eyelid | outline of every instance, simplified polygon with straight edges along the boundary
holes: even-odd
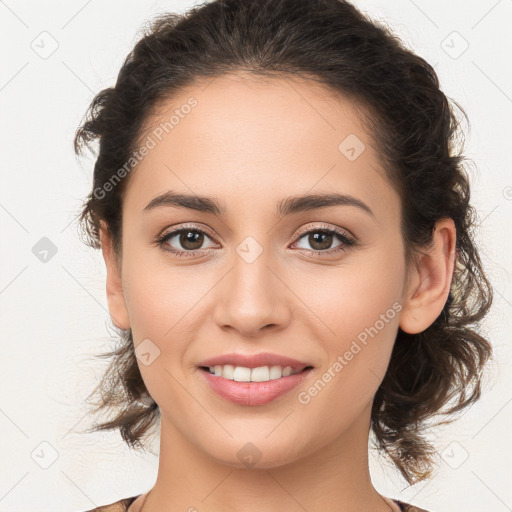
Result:
[[[356,241],[357,239],[349,230],[333,226],[323,223],[320,225],[310,225],[300,228],[295,236],[299,237],[313,230],[324,230],[333,231],[346,236],[346,237]],[[215,239],[215,237],[209,229],[199,224],[190,224],[187,223],[171,227],[168,231],[164,230],[157,238],[162,238],[172,233],[175,234],[180,231],[186,229],[196,230],[205,233],[213,239]]]
[[[207,235],[215,241],[215,237],[212,231],[205,227],[199,224],[193,224],[186,223],[184,224],[180,224],[172,226],[166,229],[160,234],[157,237],[157,239],[161,239],[169,235],[175,235],[181,231],[188,229],[200,232]]]

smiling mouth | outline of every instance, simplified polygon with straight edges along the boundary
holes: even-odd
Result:
[[[217,377],[221,377],[225,379],[240,382],[265,382],[284,378],[307,371],[313,368],[312,366],[307,366],[300,370],[295,370],[288,366],[283,367],[278,365],[272,366],[264,366],[252,368],[230,365],[216,365],[211,367],[201,366],[199,368],[204,371]]]

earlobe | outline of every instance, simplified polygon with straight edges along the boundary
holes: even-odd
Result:
[[[118,328],[125,329],[130,329],[130,324],[123,291],[122,284],[121,274],[115,252],[114,251],[110,233],[104,221],[101,221],[100,236],[101,248],[106,267],[107,274],[106,283],[107,301],[110,314],[112,321]]]
[[[456,249],[456,229],[452,218],[445,218],[437,222],[434,230],[432,244],[420,257],[417,266],[414,270],[405,294],[404,303],[399,326],[406,333],[415,334],[423,331],[429,327],[441,313],[449,294],[455,265]]]

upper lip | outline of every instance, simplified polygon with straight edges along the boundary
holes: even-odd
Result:
[[[307,367],[312,365],[286,356],[265,352],[264,353],[252,354],[244,354],[238,353],[224,354],[201,361],[198,366],[211,367],[218,365],[230,365],[251,368],[266,366],[280,366],[284,367],[289,366],[294,370],[301,371]]]

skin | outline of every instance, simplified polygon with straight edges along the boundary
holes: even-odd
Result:
[[[386,372],[398,327],[412,334],[426,329],[440,313],[448,297],[455,257],[455,228],[452,219],[444,219],[436,225],[432,247],[423,251],[416,265],[406,269],[400,226],[400,198],[387,180],[369,135],[360,124],[360,112],[351,101],[332,95],[323,87],[294,78],[282,78],[256,82],[240,75],[222,75],[206,86],[197,84],[182,90],[146,123],[149,131],[193,96],[199,102],[137,166],[130,177],[123,203],[122,254],[114,254],[105,224],[101,231],[102,250],[107,269],[107,297],[112,320],[120,329],[132,328],[135,347],[148,337],[161,353],[148,367],[137,360],[147,389],[161,409],[161,445],[157,479],[143,511],[196,509],[211,512],[340,511],[389,512],[390,507],[372,485],[368,464],[368,438],[372,400]],[[198,374],[197,363],[225,352],[257,353],[267,351],[287,355],[315,366],[302,386],[264,406],[243,406],[228,402],[210,391]],[[307,405],[298,402],[297,393],[313,385],[364,330],[376,322],[396,302],[402,308]],[[370,206],[374,216],[356,207],[343,205],[296,213],[279,219],[274,212],[278,202],[288,196],[335,191],[352,195]],[[153,243],[157,236],[186,223],[209,231],[195,257],[179,258]],[[228,209],[224,216],[167,206],[141,212],[153,198],[167,191],[212,196]],[[299,232],[322,227],[342,229],[357,238],[358,244],[332,254],[341,242],[335,237],[324,248]],[[351,162],[337,148],[348,134],[356,134],[367,148]],[[252,236],[264,250],[254,262],[248,264],[235,250],[247,236]],[[249,441],[262,453],[257,465],[249,469],[236,454]],[[187,251],[177,235],[166,243],[177,250]],[[142,499],[138,499],[130,510],[138,511]]]

